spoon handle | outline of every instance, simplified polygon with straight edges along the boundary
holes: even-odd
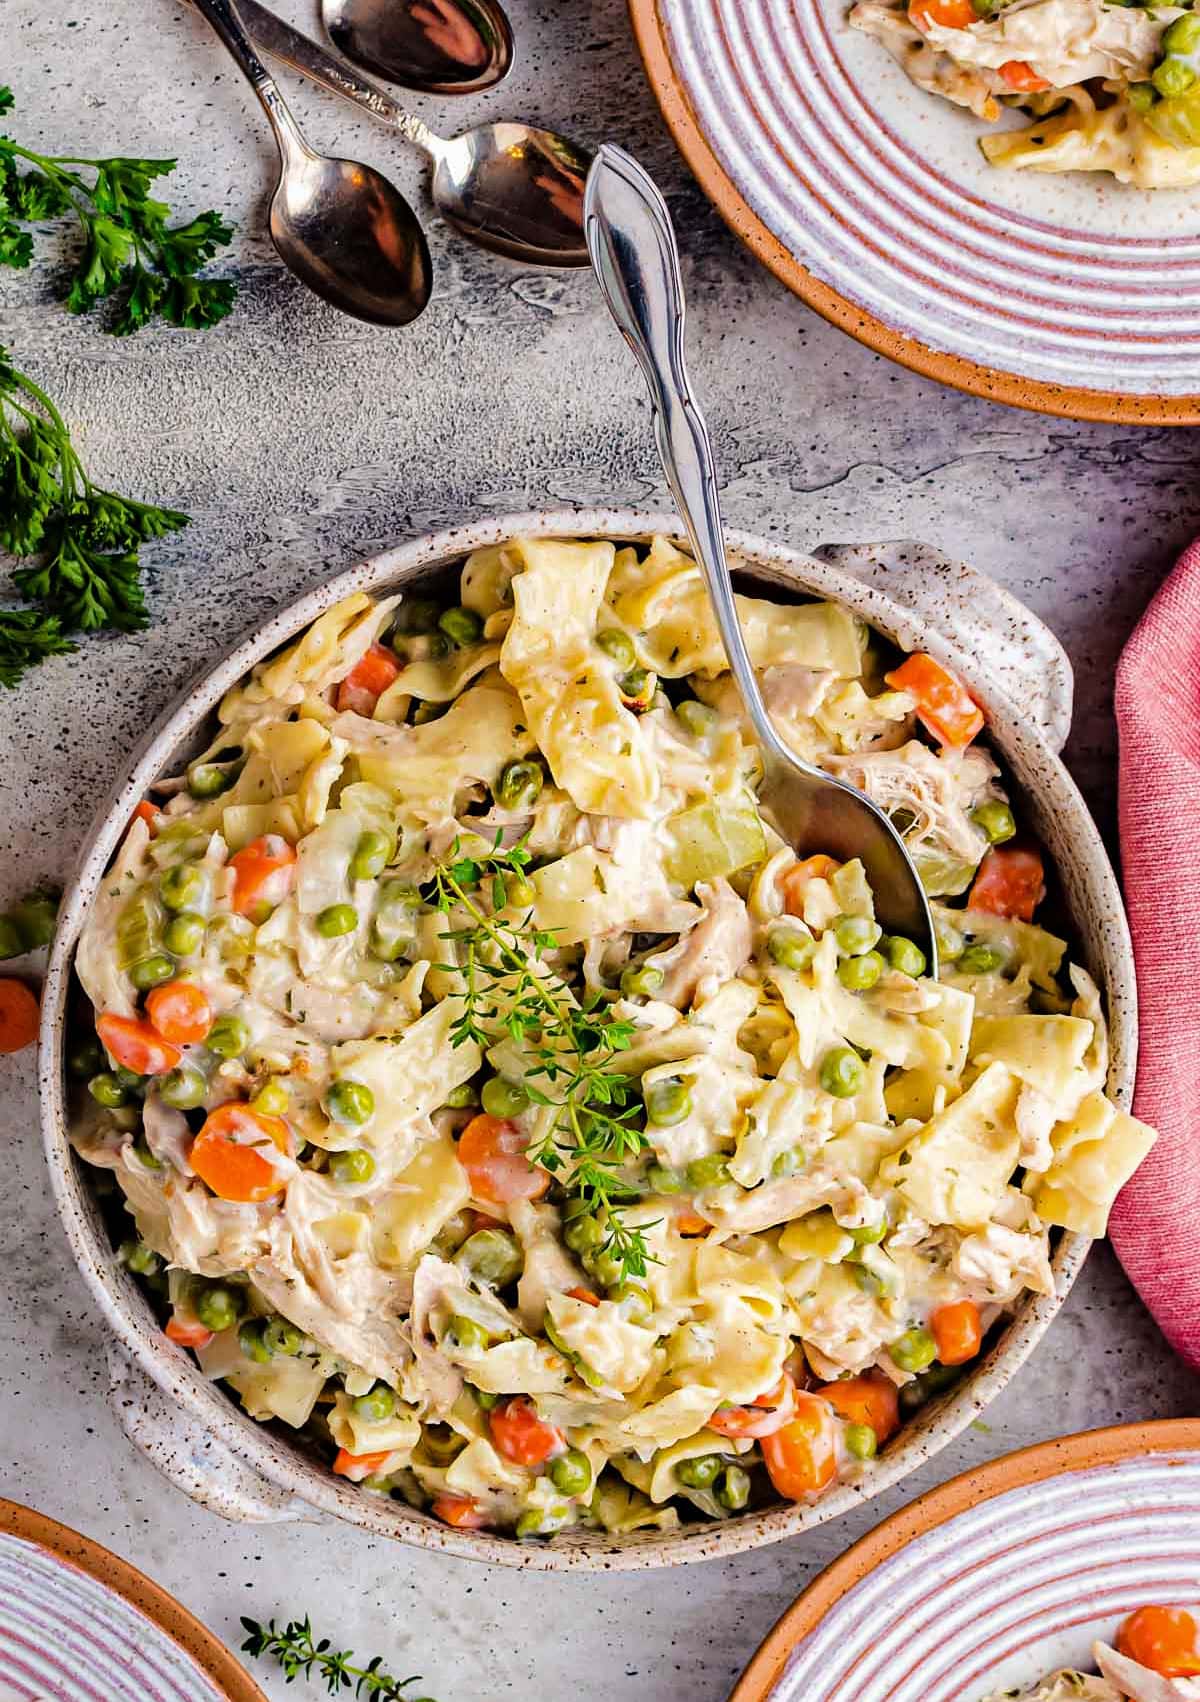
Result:
[[[287,156],[289,152],[310,153],[273,78],[259,57],[231,0],[193,0],[193,4],[204,15],[252,86],[271,124],[282,155]]]
[[[442,143],[421,120],[403,109],[385,92],[331,52],[283,20],[257,0],[238,0],[238,6],[256,46],[312,81],[350,101],[397,131],[404,139],[436,157]],[[207,9],[208,0],[195,0]],[[216,0],[216,4],[227,4],[229,0]]]
[[[781,744],[762,699],[737,614],[724,540],[715,463],[708,431],[691,386],[684,353],[685,306],[678,250],[669,211],[653,180],[629,154],[607,143],[598,152],[587,181],[584,218],[589,253],[609,309],[638,360],[650,391],[655,436],[667,480],[703,573],[731,670],[761,747],[785,766],[812,771]]]

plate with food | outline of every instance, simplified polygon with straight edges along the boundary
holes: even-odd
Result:
[[[718,209],[761,259],[822,315],[880,352],[942,381],[1004,402],[1080,418],[1192,424],[1200,417],[1200,286],[1200,20],[1190,6],[1125,5],[1116,0],[632,0],[633,23],[653,88],[682,152]]]
[[[160,1702],[266,1702],[262,1692],[228,1650],[176,1600],[133,1567],[88,1538],[27,1507],[0,1500],[0,1697],[6,1702],[136,1702],[152,1696]]]
[[[672,521],[626,514],[519,516],[420,541],[344,574],[253,635],[170,716],[104,811],[64,905],[43,1004],[42,1084],[52,1175],[79,1263],[127,1350],[176,1405],[145,1417],[123,1383],[123,1421],[190,1488],[223,1441],[281,1494],[404,1539],[519,1566],[635,1566],[706,1557],[776,1539],[858,1504],[927,1459],[1002,1387],[1046,1327],[1153,1133],[1127,1113],[1136,1046],[1133,970],[1118,891],[1094,826],[1054,752],[1069,724],[1069,667],[1049,632],[981,576],[912,545],[829,551],[819,560],[732,534],[747,639],[781,730],[799,752],[863,788],[892,814],[935,904],[941,965],[936,979],[915,941],[882,935],[862,867],[795,855],[757,806],[757,762],[697,569]]]
[[[1200,1691],[1200,1423],[1189,1419],[1114,1427],[1037,1445],[967,1472],[920,1498],[869,1533],[815,1579],[769,1634],[732,1694],[729,1702],[1195,1702]]]

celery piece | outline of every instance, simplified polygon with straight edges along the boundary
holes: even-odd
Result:
[[[690,889],[698,882],[725,876],[762,860],[767,852],[761,820],[752,803],[720,805],[705,801],[673,816],[668,824],[673,843],[664,860],[669,878]]]

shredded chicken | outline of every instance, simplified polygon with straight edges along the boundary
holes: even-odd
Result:
[[[1044,1235],[1025,1235],[994,1222],[983,1230],[963,1238],[952,1260],[952,1270],[966,1288],[999,1304],[1010,1302],[1025,1288],[1044,1294],[1054,1293],[1053,1275],[1049,1262]]]
[[[433,1414],[443,1417],[451,1411],[464,1386],[464,1377],[437,1345],[430,1329],[431,1312],[448,1291],[461,1287],[461,1274],[446,1261],[432,1255],[425,1255],[419,1262],[413,1277],[410,1323],[412,1352],[430,1410]]]
[[[699,921],[681,937],[674,947],[650,957],[647,962],[664,973],[665,979],[657,998],[681,1009],[735,977],[753,955],[753,931],[745,904],[725,879],[718,879],[709,884],[699,883],[696,890],[704,911]]]
[[[1200,1678],[1172,1678],[1162,1677],[1102,1642],[1093,1644],[1093,1656],[1104,1677],[1114,1688],[1120,1698],[1128,1698],[1128,1702],[1200,1702]]]
[[[1015,1106],[1014,1119],[1020,1139],[1020,1163],[1028,1170],[1038,1173],[1046,1171],[1054,1160],[1050,1134],[1059,1115],[1054,1103],[1034,1087],[1025,1084]]]
[[[183,1113],[165,1105],[156,1091],[146,1095],[143,1114],[143,1129],[147,1146],[156,1159],[188,1177],[193,1174],[189,1158],[193,1136]]]
[[[987,850],[988,840],[969,815],[991,790],[999,771],[988,753],[974,745],[963,751],[943,749],[936,753],[914,740],[893,751],[873,751],[828,759],[827,768],[861,788],[888,814],[904,808],[916,818],[903,835],[910,850],[933,850],[975,866]]]
[[[877,39],[900,64],[913,83],[973,112],[979,118],[992,122],[1001,115],[989,78],[976,69],[961,66],[946,52],[934,48],[909,19],[906,9],[884,3],[880,0],[859,0],[848,15],[852,26]]]
[[[509,1218],[524,1251],[524,1269],[518,1285],[517,1310],[523,1324],[533,1334],[540,1333],[544,1324],[547,1300],[551,1294],[561,1294],[586,1283],[583,1275],[567,1253],[561,1241],[562,1226],[559,1212],[553,1206],[533,1204],[525,1200],[513,1200],[509,1206]]]

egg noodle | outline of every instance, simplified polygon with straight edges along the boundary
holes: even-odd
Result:
[[[931,656],[902,657],[840,605],[738,599],[747,642],[779,731],[798,753],[863,787],[893,816],[935,900],[943,973],[933,981],[916,942],[881,936],[862,866],[795,856],[756,807],[757,760],[695,562],[661,537],[646,546],[519,539],[466,560],[457,605],[352,594],[225,697],[211,746],[140,808],[96,899],[76,960],[107,1058],[84,1054],[76,1149],[113,1176],[137,1230],[121,1257],[145,1282],[169,1334],[258,1419],[301,1429],[340,1475],[462,1525],[540,1538],[581,1525],[622,1533],[818,1495],[834,1481],[862,1476],[903,1419],[985,1352],[988,1333],[1024,1295],[1052,1293],[1051,1226],[1101,1236],[1110,1204],[1154,1137],[1106,1098],[1107,1034],[1096,984],[1032,916],[1044,893],[1040,852],[1019,827],[966,688]]]

